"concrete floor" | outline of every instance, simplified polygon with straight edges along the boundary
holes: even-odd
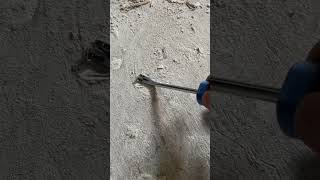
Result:
[[[211,25],[213,29],[211,39],[211,74],[220,77],[276,87],[280,87],[290,66],[296,62],[303,61],[311,48],[320,38],[320,26],[319,22],[320,8],[318,1],[297,1],[291,0],[286,1],[258,0],[253,1],[219,0],[212,4]],[[212,99],[214,110],[207,116],[211,129],[210,151],[211,163],[211,179],[279,179],[283,180],[290,179],[320,179],[320,162],[311,151],[300,142],[287,138],[281,133],[276,120],[275,105],[255,100],[251,100],[238,97],[220,94],[213,94]]]
[[[78,83],[78,79],[71,73],[70,68],[81,56],[81,52],[91,42],[97,39],[108,40],[108,28],[107,17],[108,1],[96,0],[92,1],[80,0],[57,1],[53,0],[0,0],[0,58],[1,62],[0,69],[0,179],[37,179],[41,180],[50,179],[54,180],[69,179],[83,180],[94,179],[107,179],[109,175],[108,166],[108,109],[107,104],[108,88],[105,83],[96,84]]]
[[[206,78],[209,73],[209,42],[210,38],[209,13],[209,0],[199,0],[200,6],[193,10],[183,1],[151,0],[151,2],[128,11],[122,11],[120,7],[127,7],[131,4],[139,4],[134,0],[113,0],[111,4],[111,116],[111,179],[116,180],[154,179],[161,180],[209,180],[209,136],[209,129],[203,121],[201,116],[205,109],[196,104],[196,95],[159,88],[154,91],[150,91],[146,88],[138,84],[133,84],[137,76],[142,73],[159,82],[174,84],[197,89],[199,82]]]

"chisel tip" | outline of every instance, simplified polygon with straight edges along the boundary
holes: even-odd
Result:
[[[154,86],[156,83],[148,77],[142,74],[141,74],[137,76],[136,81],[137,82],[141,84]]]

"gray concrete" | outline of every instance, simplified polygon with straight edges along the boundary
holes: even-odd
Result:
[[[211,63],[211,73],[220,77],[258,84],[279,87],[284,79],[287,71],[292,64],[299,61],[303,61],[313,44],[317,42],[320,36],[319,12],[320,6],[315,3],[318,1],[300,1],[246,0],[242,1],[232,0],[217,0],[212,5],[211,14],[212,32],[211,46],[212,50]],[[238,97],[220,94],[214,94],[212,98],[214,110],[207,117],[211,130],[211,138],[210,142],[211,150],[211,179],[319,179],[320,175],[320,163],[312,152],[300,142],[286,137],[281,133],[276,120],[275,105],[255,100],[251,100]]]
[[[70,0],[66,1],[46,0],[0,0],[0,58],[1,62],[0,69],[0,179],[37,179],[41,180],[50,179],[54,180],[69,179],[81,180],[96,179],[107,179],[109,175],[108,168],[108,135],[107,90],[106,83],[94,84],[78,83],[77,79],[70,71],[71,66],[80,58],[82,50],[95,39],[108,40],[107,1],[97,0]]]
[[[111,121],[110,126],[111,132],[110,137],[111,145],[110,149],[111,159],[111,180],[209,180],[210,138],[209,129],[203,122],[201,115],[205,109],[196,103],[196,95],[160,88],[155,91],[150,91],[144,86],[137,84],[132,84],[140,73],[145,74],[156,81],[195,88],[209,73],[209,42],[210,38],[209,13],[210,6],[208,0],[193,1],[194,4],[201,4],[194,9],[187,6],[186,0],[154,0],[150,1],[144,0],[111,0],[111,84],[110,95],[111,105],[110,109]],[[120,7],[134,7],[140,2],[150,2],[127,11],[122,11]]]

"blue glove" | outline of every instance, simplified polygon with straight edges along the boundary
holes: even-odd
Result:
[[[202,81],[199,86],[196,97],[197,97],[197,100],[198,104],[205,106],[206,108],[210,110],[210,98],[207,91],[208,90],[210,86],[209,81]]]
[[[281,129],[286,135],[292,137],[296,137],[294,128],[294,124],[295,114],[297,107],[302,100],[306,94],[313,92],[318,85],[320,76],[319,69],[318,65],[308,62],[304,62],[302,63],[298,63],[292,66],[288,73],[280,91],[280,96],[276,106],[277,114],[277,119]]]

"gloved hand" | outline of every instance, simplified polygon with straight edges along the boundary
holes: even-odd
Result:
[[[304,142],[308,146],[314,151],[320,154],[320,110],[320,72],[317,75],[317,80],[315,83],[314,88],[312,92],[304,96],[297,108],[295,115],[295,120],[294,127],[296,136]],[[309,53],[307,60],[307,62],[313,63],[316,66],[320,66],[320,40],[312,49]]]
[[[204,80],[206,81],[202,81],[199,86],[197,93],[197,100],[198,104],[205,106],[208,110],[211,110],[211,106],[209,93],[208,91],[210,87],[210,84],[208,80]]]
[[[280,91],[280,95],[277,104],[276,108],[277,112],[277,119],[280,127],[283,132],[288,136],[292,137],[297,138],[295,126],[295,115],[300,104],[304,97],[309,94],[315,91],[317,85],[319,81],[319,67],[315,64],[311,62],[307,61],[307,62],[298,63],[292,66],[289,71]]]
[[[312,49],[309,53],[306,62],[298,63],[292,66],[289,71],[281,89],[279,99],[277,103],[277,119],[282,131],[288,136],[301,139],[304,143],[316,152],[320,153],[320,140],[319,142],[320,134],[320,40]],[[197,100],[199,104],[211,109],[210,97],[208,91],[210,88],[210,80],[211,76],[209,76],[206,81],[204,81],[200,84],[197,95]]]

